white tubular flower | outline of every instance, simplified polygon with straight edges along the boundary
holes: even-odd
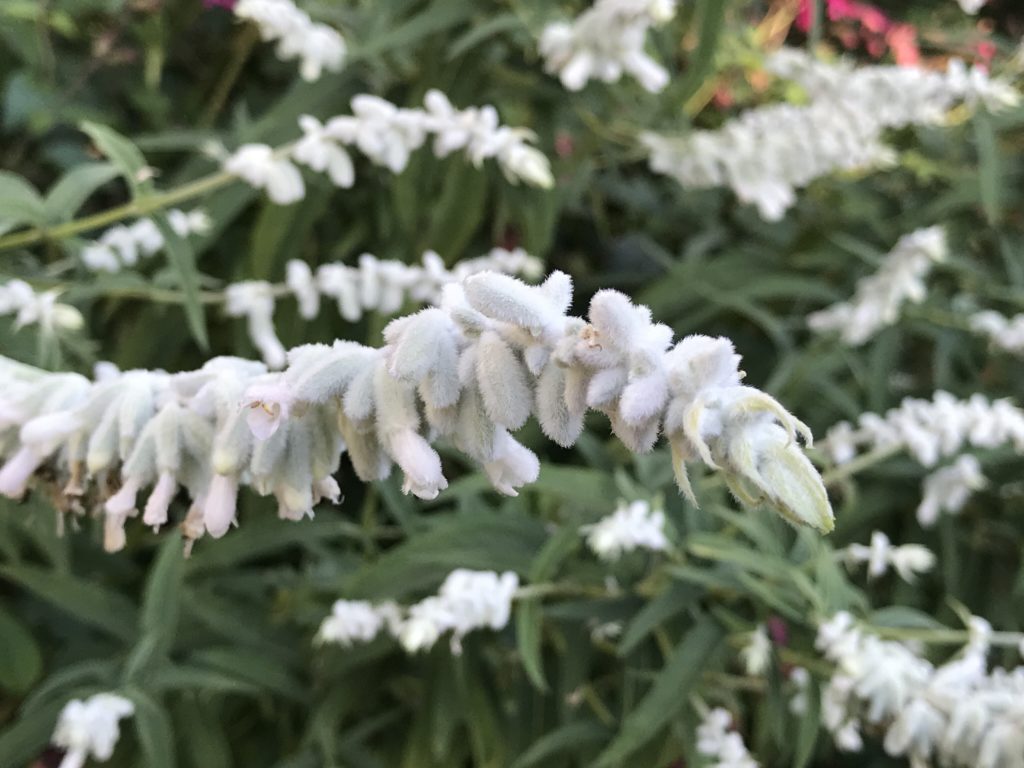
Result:
[[[881,640],[854,627],[850,614],[840,613],[819,627],[817,646],[837,667],[822,697],[822,717],[841,750],[858,751],[862,748],[861,727],[884,731],[884,750],[893,757],[907,756],[913,765],[943,765],[958,768],[1017,766],[1024,760],[1024,733],[1020,729],[1024,708],[1020,703],[1024,687],[1024,667],[987,673],[985,660],[992,628],[985,621],[974,616],[970,629],[971,639],[961,654],[937,668],[901,644]]]
[[[987,0],[957,0],[960,7],[964,12],[970,15],[976,15],[985,4],[986,4]]]
[[[320,122],[309,115],[304,115],[299,118],[299,124],[304,133],[303,138],[298,141],[292,151],[292,157],[297,161],[320,173],[326,172],[333,183],[340,188],[351,188],[355,180],[355,170],[350,155],[338,142],[331,139]]]
[[[858,281],[855,297],[847,302],[842,302],[808,316],[808,326],[817,333],[838,332],[843,342],[852,346],[859,346],[877,334],[879,330],[896,322],[904,302],[919,303],[924,300],[927,292],[925,281],[934,263],[947,259],[947,245],[944,231],[939,226],[915,231],[902,237],[886,256],[877,272]]]
[[[951,464],[936,471],[924,478],[922,500],[917,510],[917,518],[922,527],[931,527],[936,523],[941,512],[955,515],[961,511],[973,492],[984,488],[987,483],[979,462],[975,456],[968,454],[962,454]]]
[[[375,605],[367,601],[337,600],[332,607],[332,613],[321,624],[316,637],[316,643],[329,643],[349,647],[356,643],[364,643],[372,641],[382,631],[386,629],[397,630],[400,620],[400,609],[395,603]]]
[[[300,316],[307,320],[315,318],[320,308],[320,293],[311,269],[306,262],[292,259],[286,263],[286,287],[295,297],[298,303]]]
[[[709,768],[758,768],[758,764],[749,753],[740,734],[730,730],[732,723],[732,717],[726,709],[716,708],[706,714],[697,729],[697,751],[709,760]]]
[[[760,676],[766,672],[771,662],[772,644],[765,625],[760,624],[750,634],[748,643],[740,650],[740,656],[747,674],[753,676]]]
[[[58,302],[59,293],[56,289],[38,293],[27,283],[19,279],[12,279],[0,285],[0,316],[15,314],[15,327],[19,329],[31,325],[38,325],[44,334],[52,334],[59,330],[76,331],[84,325],[84,319],[77,309],[69,305]]]
[[[236,17],[256,23],[263,41],[277,42],[276,53],[281,60],[300,59],[300,76],[307,81],[317,81],[324,70],[336,72],[342,68],[347,48],[343,37],[330,26],[313,22],[310,17],[290,0],[239,0],[234,7]]]
[[[509,434],[534,415],[547,437],[567,447],[579,438],[589,401],[609,415],[613,431],[634,451],[649,450],[664,424],[681,489],[689,493],[685,462],[702,460],[709,468],[721,470],[737,498],[750,505],[765,502],[788,520],[828,531],[833,518],[821,479],[797,445],[797,432],[810,439],[805,427],[764,392],[740,384],[739,359],[728,340],[690,336],[667,351],[671,334],[623,296],[605,291],[595,296],[588,320],[567,315],[572,283],[564,273],[554,273],[540,286],[531,286],[505,274],[483,271],[444,288],[441,305],[392,321],[384,331],[385,347],[376,349],[351,342],[301,346],[284,355],[272,331],[272,287],[260,283],[236,286],[231,299],[233,312],[244,315],[268,362],[287,364],[280,373],[268,373],[265,364],[217,357],[195,372],[111,371],[104,380],[91,384],[81,377],[46,373],[0,359],[0,491],[18,498],[38,474],[61,505],[70,506],[94,477],[119,470],[123,492],[109,503],[113,531],[135,510],[136,493],[153,486],[143,512],[146,525],[162,526],[178,487],[192,500],[183,527],[189,540],[225,533],[234,519],[235,498],[241,484],[278,499],[280,516],[296,520],[310,515],[319,499],[337,497],[340,490],[330,478],[346,451],[359,478],[366,482],[386,478],[395,463],[403,470],[405,491],[430,499],[448,485],[431,441],[444,438],[482,467],[498,491],[509,494],[538,477],[539,460]],[[380,262],[364,258],[355,299],[391,304],[396,277]],[[663,542],[650,528],[641,544],[660,547]],[[505,253],[501,263],[531,263]],[[423,269],[436,276],[438,265],[430,259]]]
[[[857,450],[906,450],[917,462],[926,467],[933,467],[941,458],[958,454],[966,446],[989,449],[1009,444],[1018,453],[1024,453],[1024,411],[1007,399],[990,401],[978,392],[966,400],[958,400],[949,393],[939,391],[929,400],[906,398],[901,404],[882,415],[866,413],[859,416],[856,430],[844,421],[831,428],[824,443],[835,456],[831,437],[838,431],[842,457],[848,461]]]
[[[617,82],[625,73],[631,75],[646,90],[652,93],[660,92],[669,82],[669,73],[644,51],[648,29],[667,23],[675,15],[675,0],[598,0],[571,23],[557,22],[545,26],[539,41],[539,50],[545,61],[546,71],[559,76],[564,88],[573,91],[581,90],[591,78],[609,83]]]
[[[868,578],[876,578],[885,574],[891,566],[905,582],[912,583],[917,575],[932,570],[936,561],[935,555],[924,546],[911,544],[893,547],[886,533],[877,530],[872,533],[870,545],[852,544],[838,552],[850,568],[862,563],[868,563]]]
[[[80,256],[83,263],[89,270],[115,273],[126,267],[136,266],[140,257],[148,258],[163,250],[165,243],[163,235],[153,220],[142,218],[129,225],[119,225],[107,230],[96,240],[83,246]],[[211,225],[210,217],[201,209],[194,209],[188,212],[178,209],[170,209],[166,213],[170,227],[179,236],[183,238],[207,232]]]
[[[451,645],[453,653],[461,653],[461,639],[472,630],[487,628],[498,631],[506,626],[510,618],[512,601],[519,586],[517,574],[510,572],[501,573],[459,569],[450,573],[440,588],[438,595],[429,597],[410,607],[408,614],[399,627],[398,636],[404,648],[410,653],[429,649],[445,632],[452,631]]]
[[[892,165],[896,155],[883,141],[885,130],[913,125],[942,125],[957,102],[972,107],[980,103],[995,111],[1017,103],[1020,95],[1005,81],[990,78],[978,68],[968,69],[954,60],[945,74],[915,67],[873,66],[855,67],[847,61],[829,65],[795,49],[783,49],[770,56],[768,67],[781,77],[798,82],[811,98],[807,105],[775,104],[748,110],[715,131],[696,131],[680,139],[649,132],[640,137],[654,172],[672,177],[686,188],[731,187],[741,201],[754,204],[762,218],[771,221],[779,220],[796,201],[796,192],[817,179],[839,171],[865,170]]]
[[[247,281],[229,285],[225,293],[225,312],[230,317],[246,317],[250,338],[270,368],[280,368],[286,363],[286,351],[277,336],[273,321],[274,305],[274,287],[265,281]]]
[[[289,205],[303,199],[305,195],[305,186],[301,174],[296,166],[284,157],[278,157],[270,146],[262,144],[247,144],[242,146],[223,163],[224,170],[237,176],[257,189],[264,189],[272,202],[279,205]]]
[[[67,751],[59,768],[81,768],[90,756],[103,763],[111,758],[120,734],[119,720],[133,715],[135,710],[133,702],[121,696],[102,692],[84,700],[75,699],[68,702],[61,711],[53,736],[53,744]]]
[[[592,525],[583,526],[581,530],[586,536],[588,547],[601,559],[607,561],[616,561],[625,553],[640,549],[655,551],[665,551],[669,545],[664,530],[665,522],[663,510],[653,510],[648,502],[639,500],[628,504],[620,502],[615,512]]]
[[[1024,355],[1024,313],[1008,318],[997,312],[988,310],[976,313],[969,318],[970,328],[975,332],[986,336],[993,347],[1017,356]]]

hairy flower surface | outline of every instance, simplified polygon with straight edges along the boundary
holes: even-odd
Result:
[[[484,272],[444,286],[442,304],[393,321],[384,330],[385,347],[376,349],[345,341],[299,346],[286,354],[287,368],[271,374],[262,363],[216,357],[196,372],[127,371],[93,383],[75,375],[46,373],[0,358],[0,456],[0,492],[18,499],[38,472],[45,476],[63,509],[85,513],[101,500],[107,515],[107,549],[121,548],[125,521],[136,514],[136,494],[152,485],[143,520],[154,527],[162,524],[173,487],[184,487],[193,504],[182,525],[187,540],[224,534],[235,521],[236,489],[244,485],[277,498],[280,517],[296,520],[311,514],[317,501],[339,494],[332,476],[346,451],[359,478],[367,482],[387,477],[394,463],[403,471],[405,491],[430,500],[448,485],[432,441],[444,437],[481,466],[498,491],[509,494],[538,477],[539,460],[510,434],[533,414],[547,438],[567,447],[579,438],[588,404],[608,415],[612,429],[633,451],[648,451],[663,431],[671,445],[679,487],[691,494],[685,463],[699,460],[722,473],[739,500],[750,505],[765,502],[790,521],[829,531],[833,514],[821,479],[795,441],[798,433],[809,439],[807,428],[767,394],[740,384],[739,357],[728,340],[691,336],[671,347],[671,331],[651,322],[649,310],[612,291],[600,291],[591,302],[589,321],[565,314],[572,299],[569,276],[557,272],[535,287],[502,273]]]
[[[602,560],[611,561],[618,560],[624,553],[640,549],[655,551],[662,551],[668,548],[669,544],[665,534],[665,520],[663,511],[653,509],[648,501],[639,500],[631,503],[620,502],[615,512],[592,525],[584,526],[581,530],[585,534],[588,547]]]
[[[912,582],[917,574],[931,570],[936,562],[935,554],[921,545],[908,544],[899,546],[893,546],[888,536],[883,532],[877,530],[872,533],[869,545],[851,544],[839,552],[849,568],[866,562],[868,577],[873,578],[883,576],[891,566],[904,581]]]
[[[25,281],[16,278],[0,284],[0,316],[15,315],[15,328],[38,325],[44,333],[53,333],[56,329],[77,330],[83,326],[84,320],[80,312],[74,307],[57,301],[60,294],[55,290],[37,292]]]
[[[750,754],[740,734],[730,730],[732,716],[726,709],[716,708],[706,714],[697,729],[697,751],[707,758],[710,768],[757,768],[758,764]]]
[[[324,70],[336,72],[341,70],[347,50],[344,38],[334,29],[327,25],[313,22],[307,13],[296,6],[292,0],[238,0],[233,7],[234,14],[241,19],[253,22],[259,30],[260,36],[265,41],[276,43],[276,55],[283,60],[299,59],[300,75],[304,80],[313,81],[319,79]]]

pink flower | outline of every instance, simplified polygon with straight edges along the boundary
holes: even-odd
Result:
[[[910,24],[898,23],[893,26],[886,35],[886,40],[897,64],[904,66],[914,66],[919,64],[921,59],[916,37],[916,28]]]

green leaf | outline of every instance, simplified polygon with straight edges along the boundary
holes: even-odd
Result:
[[[229,741],[215,703],[204,696],[197,695],[179,699],[173,703],[173,714],[183,755],[195,768],[231,768],[233,763]]]
[[[180,541],[175,537],[168,537],[161,546],[150,569],[143,595],[140,620],[142,631],[161,638],[161,646],[165,649],[169,646],[174,636],[180,610],[181,595],[184,571],[184,555]]]
[[[194,253],[191,245],[174,231],[165,213],[160,210],[151,216],[163,236],[165,243],[164,249],[171,267],[176,274],[185,299],[184,307],[189,328],[193,336],[203,351],[209,350],[209,341],[205,322],[204,311],[200,296],[200,282],[199,273],[196,267]]]
[[[573,755],[578,755],[582,747],[601,741],[608,737],[608,729],[594,721],[580,721],[564,725],[546,734],[535,742],[513,763],[512,768],[528,768],[556,755],[567,752]]]
[[[139,687],[129,687],[124,690],[124,695],[135,703],[134,721],[145,760],[141,763],[148,768],[175,768],[177,764],[175,753],[174,732],[170,717],[160,702]]]
[[[656,677],[652,687],[635,708],[628,713],[619,733],[600,755],[595,763],[595,768],[618,766],[625,763],[626,759],[660,731],[687,703],[690,690],[703,672],[705,663],[724,635],[722,628],[712,619],[704,617],[690,630],[668,659],[664,668]]]
[[[989,224],[996,225],[1002,217],[1001,201],[1002,197],[1002,161],[999,151],[997,137],[990,117],[985,111],[980,111],[974,115],[973,123],[979,162],[979,180],[982,209]]]
[[[49,705],[36,711],[29,716],[23,716],[0,733],[0,766],[25,766],[40,755],[48,744],[59,714],[65,702],[61,701]]]
[[[515,620],[517,644],[524,669],[534,687],[541,691],[547,691],[547,684],[544,676],[541,650],[542,638],[542,605],[538,597],[517,601],[515,612]]]
[[[142,179],[142,172],[147,166],[144,156],[138,148],[128,139],[111,128],[107,126],[84,120],[80,128],[87,134],[102,154],[108,158],[128,184],[133,198],[137,198],[152,191],[153,187],[152,179]]]
[[[258,686],[262,690],[273,692],[285,698],[300,702],[307,700],[309,694],[307,688],[286,668],[282,666],[279,658],[258,652],[250,648],[244,648],[225,646],[204,649],[192,655],[191,660],[210,667],[242,682]]]
[[[22,694],[29,689],[42,673],[42,655],[29,629],[11,613],[0,607],[0,638],[4,649],[0,656],[0,687],[11,693]]]
[[[5,171],[0,171],[0,224],[6,228],[19,224],[30,224],[39,225],[44,224],[46,219],[43,201],[36,189],[19,175]]]
[[[134,605],[123,595],[70,574],[57,573],[33,566],[21,565],[0,566],[0,575],[17,583],[82,622],[121,639],[130,641],[136,637],[138,622]]]
[[[583,506],[588,506],[600,509],[609,509],[613,507],[618,494],[613,478],[608,473],[588,468],[542,464],[538,479],[529,489],[549,494]]]
[[[667,589],[645,605],[632,619],[626,627],[621,638],[617,651],[620,656],[628,655],[645,638],[655,629],[670,618],[685,610],[695,603],[700,594],[692,585],[673,583]]]
[[[119,171],[112,163],[100,162],[80,165],[67,172],[49,189],[44,202],[45,220],[51,224],[69,221],[95,191],[119,175]]]
[[[807,704],[807,711],[803,713],[798,729],[795,755],[793,764],[793,768],[804,768],[809,765],[814,753],[814,749],[821,726],[820,713],[820,700],[816,686],[812,683],[806,692]]]

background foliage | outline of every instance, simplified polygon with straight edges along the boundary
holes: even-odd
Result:
[[[397,480],[364,487],[342,466],[343,504],[299,525],[275,520],[264,499],[243,498],[240,529],[221,541],[204,541],[186,562],[176,537],[134,533],[126,553],[104,555],[97,524],[60,538],[45,498],[0,505],[0,765],[24,766],[43,753],[59,709],[70,697],[121,687],[142,703],[111,766],[427,766],[696,765],[692,693],[744,713],[746,741],[766,765],[891,765],[880,751],[838,758],[812,710],[800,719],[788,714],[786,672],[794,663],[823,672],[811,653],[815,619],[841,608],[868,609],[879,626],[958,625],[960,605],[1010,631],[1024,628],[1020,462],[1008,449],[982,455],[991,483],[960,516],[925,532],[913,520],[923,469],[900,457],[832,485],[838,528],[827,540],[791,528],[765,513],[739,513],[715,480],[698,481],[699,511],[678,497],[666,448],[635,458],[609,437],[607,423],[595,416],[575,450],[553,449],[530,424],[525,442],[545,459],[540,481],[513,500],[500,498],[453,453],[444,457],[452,488],[428,504],[401,495]],[[640,128],[716,127],[740,108],[788,96],[760,72],[762,49],[802,35],[764,22],[787,9],[786,3],[698,0],[682,3],[678,20],[651,37],[675,79],[657,98],[632,85],[594,85],[571,97],[541,67],[534,40],[547,19],[586,5],[532,0],[360,0],[306,3],[309,13],[342,29],[352,49],[344,72],[305,84],[227,12],[187,0],[6,0],[0,11],[0,230],[28,223],[55,224],[122,204],[131,194],[119,171],[142,160],[157,169],[153,185],[168,190],[216,169],[216,148],[292,139],[300,112],[329,118],[364,90],[409,105],[437,86],[459,106],[493,102],[507,124],[532,126],[559,179],[552,192],[512,187],[496,172],[421,154],[397,177],[365,164],[352,191],[312,178],[304,204],[276,207],[242,184],[225,187],[202,199],[214,229],[145,274],[91,275],[57,245],[0,253],[0,273],[67,288],[65,300],[83,309],[92,341],[66,335],[56,347],[3,321],[0,350],[25,362],[87,371],[95,360],[184,371],[214,354],[254,354],[242,325],[204,307],[202,291],[241,278],[282,279],[286,259],[349,260],[363,252],[411,261],[431,247],[451,262],[499,245],[520,245],[576,278],[578,312],[598,287],[620,286],[681,335],[699,332],[733,337],[751,382],[771,392],[816,430],[941,388],[958,395],[1020,396],[1021,360],[990,353],[950,309],[959,297],[1009,313],[1024,310],[1024,109],[975,116],[949,129],[908,129],[896,138],[901,162],[891,171],[817,181],[782,222],[767,224],[725,190],[691,192],[648,172],[632,138]],[[521,602],[507,631],[470,636],[460,657],[443,646],[410,659],[386,639],[348,650],[310,646],[318,623],[338,596],[409,599],[431,592],[454,567],[516,570],[527,583],[551,583],[552,595]],[[902,233],[938,222],[946,226],[952,247],[926,301],[859,350],[807,334],[805,315],[850,293]],[[927,55],[972,55],[980,41],[996,45],[996,63],[1010,60],[1024,23],[1013,2],[993,3],[977,21],[946,0],[882,4],[917,28]],[[616,497],[662,499],[678,549],[670,558],[635,555],[610,568],[585,551],[577,528],[608,513]],[[843,571],[832,550],[867,538],[874,528],[936,550],[941,567],[912,586],[888,577],[869,584]],[[376,343],[384,317],[349,325],[327,315],[306,323],[286,304],[276,316],[285,346],[339,337]],[[745,677],[735,652],[754,625],[770,619],[783,629],[767,679]],[[616,638],[593,632],[611,621],[622,626]]]

